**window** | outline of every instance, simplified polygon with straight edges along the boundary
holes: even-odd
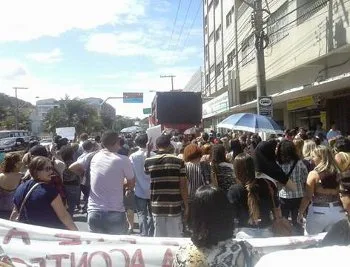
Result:
[[[214,31],[210,33],[209,38],[209,42],[213,40],[214,36]]]
[[[226,28],[227,28],[231,25],[232,21],[232,11],[231,10],[227,13],[226,18]]]
[[[254,35],[252,34],[242,42],[242,49],[241,47],[242,53],[242,66],[243,66],[254,60],[255,56],[254,39]]]
[[[206,27],[208,23],[208,19],[207,15],[205,15],[204,20],[204,24]]]
[[[288,36],[288,30],[286,26],[288,25],[289,21],[287,13],[288,13],[288,1],[287,1],[279,8],[273,13],[271,15],[267,25],[267,30],[269,38],[269,46],[270,46],[275,44],[287,36]]]
[[[210,74],[213,73],[214,73],[215,69],[215,64],[212,64],[210,68]]]
[[[208,86],[210,82],[210,74],[208,74],[210,73],[206,74],[205,79],[205,85]]]
[[[218,6],[219,2],[219,0],[214,0],[214,8],[216,8]]]
[[[206,45],[205,46],[205,59],[207,62],[209,53],[209,48],[208,44]]]
[[[215,72],[217,78],[221,73],[222,67],[222,62],[220,62],[216,65],[216,69]]]
[[[220,40],[221,30],[221,26],[220,24],[216,31],[215,36],[215,42],[219,41]]]
[[[297,24],[301,24],[307,20],[312,16],[318,12],[323,8],[326,7],[329,0],[298,0],[297,3]]]
[[[211,0],[208,6],[208,11],[206,12],[209,12],[213,4],[213,0],[212,2]]]
[[[235,49],[232,49],[234,50],[230,52],[227,56],[227,62],[228,68],[232,67],[233,65],[233,60],[235,56]]]

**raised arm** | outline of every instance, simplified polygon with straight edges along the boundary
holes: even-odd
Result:
[[[319,178],[319,176],[317,172],[315,171],[311,171],[308,176],[307,178],[306,185],[306,189],[305,194],[302,200],[299,209],[298,216],[298,220],[301,224],[303,217],[303,216],[309,204],[312,200],[314,193],[316,183]]]

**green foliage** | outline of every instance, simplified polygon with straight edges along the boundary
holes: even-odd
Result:
[[[132,126],[135,124],[135,120],[128,117],[124,117],[124,116],[117,115],[116,118],[115,123],[113,129],[114,130],[118,132],[119,132],[124,128]]]
[[[11,97],[5,94],[0,93],[0,129],[15,129],[16,119],[16,109],[17,103],[15,97]],[[29,117],[34,108],[31,103],[18,99],[18,105],[19,109],[18,122],[19,129],[30,130],[30,121]]]
[[[94,132],[100,132],[106,129],[111,129],[114,122],[115,115],[115,111],[111,106],[103,107],[99,115],[99,109],[95,108],[84,101],[76,98],[72,99],[67,98],[58,101],[59,106],[49,111],[44,120],[44,128],[49,132],[54,133],[56,128],[61,127],[75,127],[77,133],[79,134],[83,132],[91,133]]]

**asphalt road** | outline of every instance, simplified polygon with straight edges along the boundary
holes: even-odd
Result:
[[[84,232],[89,232],[89,230],[87,222],[87,214],[85,214],[77,213],[73,215],[73,219],[79,230],[79,231]],[[134,215],[134,235],[138,235],[139,234],[138,223],[138,218],[136,212]]]

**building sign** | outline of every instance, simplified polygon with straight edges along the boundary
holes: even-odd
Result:
[[[218,114],[229,110],[229,103],[228,96],[228,92],[226,92],[221,95],[203,104],[202,109],[203,107],[203,118],[208,118],[214,116]]]
[[[151,114],[152,110],[151,112],[151,108],[143,108],[143,113],[144,115],[148,115]]]
[[[143,103],[143,93],[132,93],[124,92],[123,95],[123,103]]]
[[[314,97],[312,96],[308,96],[304,97],[292,100],[287,102],[287,110],[290,111],[307,107],[315,105]]]
[[[262,97],[259,97],[258,106],[258,113],[263,116],[270,117],[272,118],[273,114],[273,104],[272,97],[266,96]]]

